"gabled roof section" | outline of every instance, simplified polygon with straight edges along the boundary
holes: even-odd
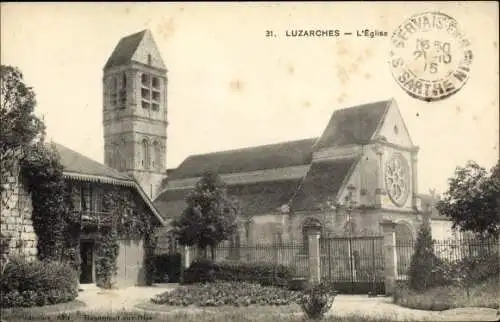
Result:
[[[173,180],[187,178],[198,177],[202,175],[204,171],[210,170],[222,174],[236,173],[279,168],[309,164],[312,158],[312,147],[317,138],[300,140],[233,150],[197,155],[193,155],[184,160],[171,174],[168,180]]]
[[[104,66],[104,70],[106,70],[113,67],[126,65],[134,61],[145,64],[147,64],[147,54],[151,55],[152,59],[152,67],[163,69],[166,69],[165,65],[150,31],[146,29],[123,38],[119,41],[111,55]]]
[[[355,158],[347,158],[317,162],[313,163],[310,169],[299,188],[297,192],[291,201],[291,209],[294,211],[306,211],[320,208],[329,200],[336,200],[338,194],[343,184],[351,175],[360,157]]]
[[[83,181],[98,182],[134,188],[158,220],[161,225],[166,225],[158,210],[134,178],[125,173],[120,172],[98,162],[60,144],[52,142],[51,144],[59,154],[60,160],[63,167],[63,175],[67,178]]]
[[[343,146],[354,144],[363,144],[369,141],[377,130],[391,104],[392,100],[383,100],[385,101],[374,102],[347,108],[338,110],[334,112],[324,132],[315,145],[315,149],[319,149]]]
[[[53,143],[53,144],[60,156],[60,160],[64,168],[64,172],[68,172],[85,175],[101,176],[119,180],[133,180],[133,178],[127,174],[118,171],[103,164],[102,164],[83,155],[58,143]]]
[[[293,179],[295,180],[272,181],[251,183],[247,184],[227,185],[227,194],[231,197],[236,197],[240,203],[242,215],[246,216],[258,214],[268,214],[279,210],[282,205],[288,203],[297,190],[302,179]],[[181,215],[186,206],[185,200],[187,196],[194,188],[188,189],[173,189],[165,190],[156,198],[154,202],[164,218],[175,218]]]

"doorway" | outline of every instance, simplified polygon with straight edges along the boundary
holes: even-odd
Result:
[[[93,241],[88,240],[80,241],[81,268],[80,283],[85,284],[93,283],[93,253],[94,245]]]

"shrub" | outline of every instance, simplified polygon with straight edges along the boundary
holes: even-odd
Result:
[[[266,286],[262,286],[257,284],[244,282],[215,282],[210,283],[182,286],[172,291],[161,294],[150,300],[156,304],[162,304],[176,306],[183,306],[194,305],[202,307],[211,306],[222,306],[227,305],[231,306],[268,305],[287,305],[298,302],[300,293],[291,291],[281,288]]]
[[[412,255],[411,262],[408,272],[408,279],[410,288],[417,291],[422,291],[427,289],[432,285],[436,284],[440,278],[435,272],[436,265],[439,265],[439,261],[437,257],[434,253],[433,246],[434,244],[432,240],[430,227],[428,223],[423,223],[418,234],[415,246],[414,254]]]
[[[302,309],[307,316],[311,319],[316,320],[322,319],[324,316],[330,309],[333,304],[334,299],[334,295],[329,294],[328,290],[324,284],[319,284],[312,287],[307,291],[305,293],[301,300],[300,304]]]
[[[181,261],[181,254],[162,254],[160,255],[156,255],[153,259],[153,264],[155,268],[156,277],[155,278],[155,282],[172,282],[174,283],[179,281]]]
[[[1,297],[0,301],[2,307],[20,307],[40,306],[65,302],[75,299],[78,294],[77,289],[77,278],[76,273],[69,264],[47,261],[42,262],[38,261],[28,262],[22,259],[16,258],[12,258],[10,262],[6,265],[5,270],[0,279]]]
[[[184,271],[182,279],[182,284],[190,284],[197,283],[214,282],[215,280],[215,273],[214,271],[218,268],[216,264],[210,260],[204,259],[199,259],[201,260],[196,260],[191,264],[189,268]]]
[[[289,290],[296,291],[304,291],[310,288],[309,281],[305,278],[293,278],[289,281],[288,286]]]
[[[284,286],[288,285],[288,281],[292,279],[295,275],[295,271],[291,268],[283,265],[276,265],[265,263],[252,263],[230,262],[229,261],[216,263],[208,260],[197,260],[184,272],[183,283],[187,284],[203,282],[224,281],[230,281],[253,282],[266,286],[272,285],[277,286]]]
[[[496,276],[472,286],[470,290],[470,295],[469,297],[463,287],[456,285],[439,286],[427,290],[423,292],[418,292],[411,290],[407,285],[399,285],[393,295],[393,302],[402,306],[414,309],[440,311],[454,308],[467,307],[487,307],[497,309],[499,308],[498,298],[500,290],[498,276]]]

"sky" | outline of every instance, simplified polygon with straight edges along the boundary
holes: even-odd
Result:
[[[320,136],[332,113],[337,109],[378,100],[395,98],[414,143],[420,147],[418,168],[419,190],[424,193],[432,189],[443,192],[456,167],[472,160],[489,169],[499,158],[498,4],[494,2],[350,3],[213,3],[1,3],[1,64],[20,67],[26,83],[34,88],[37,96],[36,114],[45,117],[48,138],[103,163],[102,88],[103,66],[121,37],[150,28],[168,69],[168,93],[167,168],[176,168],[188,155]],[[469,80],[459,92],[449,98],[429,103],[414,99],[404,92],[393,78],[388,64],[391,34],[406,18],[423,11],[438,11],[453,16],[469,40],[474,56]],[[345,36],[330,38],[285,38],[285,30],[312,29],[336,29],[353,32],[366,29],[386,31],[390,36],[376,38]],[[266,30],[271,30],[278,36],[266,38]]]

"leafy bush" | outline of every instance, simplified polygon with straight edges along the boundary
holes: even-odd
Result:
[[[301,293],[287,290],[282,288],[263,286],[257,284],[244,282],[216,282],[212,283],[208,283],[185,286],[182,286],[172,291],[161,294],[150,300],[156,304],[163,304],[175,306],[183,306],[194,305],[202,307],[211,306],[221,306],[225,305],[234,306],[265,305],[289,305],[298,301]]]
[[[309,281],[305,278],[293,278],[289,281],[288,285],[288,289],[294,291],[304,291],[310,288]]]
[[[20,307],[40,306],[71,301],[77,297],[77,278],[76,273],[70,265],[56,262],[45,261],[43,262],[38,261],[28,262],[22,259],[16,258],[12,258],[10,262],[6,265],[5,270],[0,279],[1,297],[0,301],[1,307]]]
[[[184,272],[183,283],[187,284],[203,282],[226,281],[230,281],[253,282],[258,283],[264,286],[272,285],[277,286],[286,286],[291,279],[296,275],[292,268],[282,265],[276,265],[265,263],[252,263],[230,262],[229,261],[216,263],[208,260],[197,260]]]
[[[436,274],[436,268],[440,261],[434,253],[433,245],[434,245],[431,235],[430,227],[428,223],[423,223],[418,234],[415,246],[414,254],[412,255],[411,262],[408,272],[410,288],[417,291],[423,291],[434,285],[444,282],[439,274]]]
[[[325,284],[319,284],[312,287],[305,293],[300,302],[302,309],[307,316],[311,319],[317,320],[323,318],[324,316],[330,309],[333,304],[334,299],[334,295],[330,294]]]
[[[155,281],[160,283],[163,282],[178,282],[180,274],[181,258],[181,254],[163,254],[157,255],[153,258],[156,276]]]
[[[440,311],[454,308],[467,307],[485,307],[498,309],[500,305],[498,299],[500,295],[500,281],[497,275],[477,284],[473,285],[470,290],[470,296],[467,296],[466,292],[463,287],[456,285],[438,286],[422,292],[418,292],[411,290],[407,285],[399,285],[393,295],[393,300],[395,304],[414,309]]]
[[[213,261],[204,259],[203,259],[193,261],[189,268],[184,271],[182,279],[182,284],[190,284],[197,283],[214,282],[215,280],[215,272],[213,272],[219,268]]]

